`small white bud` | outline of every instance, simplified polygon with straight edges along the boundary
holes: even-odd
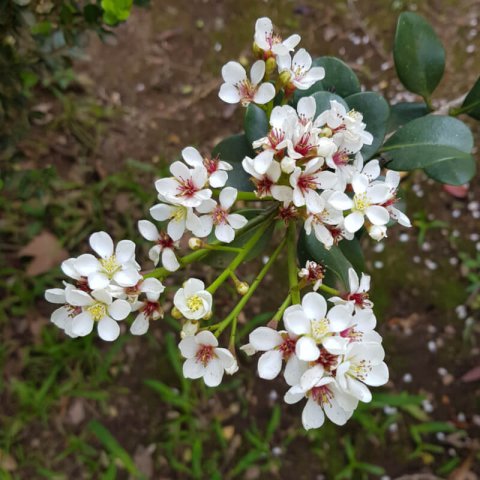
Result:
[[[372,225],[369,229],[369,234],[371,238],[377,241],[379,241],[386,237],[387,237],[387,230],[386,226],[384,226]]]
[[[244,295],[248,292],[249,286],[247,282],[240,282],[236,285],[236,289],[239,294],[243,296]]]
[[[337,149],[337,147],[333,140],[330,138],[325,137],[321,137],[318,142],[317,147],[317,154],[322,157],[329,157],[333,155]]]
[[[192,250],[197,250],[203,247],[203,242],[201,239],[194,237],[193,237],[189,239],[188,244],[189,248]]]
[[[183,325],[181,333],[181,338],[184,338],[188,336],[194,336],[197,332],[199,327],[198,326],[198,322],[194,321],[188,321]]]
[[[295,160],[289,157],[284,157],[281,162],[281,168],[284,173],[288,174],[292,173],[296,165]]]

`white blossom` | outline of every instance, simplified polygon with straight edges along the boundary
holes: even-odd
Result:
[[[202,157],[198,150],[190,146],[182,149],[182,156],[186,163],[192,167],[196,168],[202,166],[206,169],[208,176],[208,183],[213,188],[222,188],[226,183],[228,179],[228,171],[232,170],[233,166],[228,163],[217,158]]]
[[[267,59],[271,54],[276,55],[286,55],[296,47],[302,38],[298,34],[294,34],[283,40],[278,34],[274,33],[272,21],[268,17],[263,17],[256,20],[255,28],[254,41],[257,46],[264,51],[264,55]]]
[[[132,305],[132,311],[138,312],[138,313],[130,327],[130,332],[134,335],[143,335],[148,331],[149,325],[151,320],[156,320],[162,317],[163,313],[162,309],[158,300],[161,294],[165,289],[164,285],[156,278],[147,278],[140,283],[139,292],[144,295],[144,299],[135,301]]]
[[[349,268],[348,272],[349,284],[349,291],[344,298],[336,296],[330,297],[329,301],[337,305],[346,304],[348,303],[355,307],[355,310],[368,309],[373,309],[373,302],[369,298],[369,294],[371,277],[363,272],[360,279],[353,268]]]
[[[312,59],[309,53],[304,49],[300,49],[294,54],[293,58],[289,55],[291,54],[279,56],[277,59],[279,73],[288,72],[290,75],[290,82],[296,88],[303,90],[310,88],[315,82],[322,80],[325,76],[325,71],[323,67],[312,67]]]
[[[213,387],[218,386],[221,382],[225,371],[233,373],[236,364],[236,360],[228,349],[218,347],[218,341],[214,335],[208,331],[202,331],[194,336],[188,336],[182,339],[179,345],[180,352],[186,360],[183,365],[183,374],[185,378],[197,379],[202,378],[207,386]]]
[[[212,309],[212,296],[205,288],[204,282],[198,279],[190,278],[183,285],[175,294],[173,302],[175,306],[182,314],[186,318],[192,320],[198,320],[208,315]]]
[[[48,302],[63,305],[52,312],[50,319],[52,323],[65,332],[65,334],[73,338],[78,336],[72,332],[72,322],[75,317],[82,312],[82,309],[68,303],[66,297],[66,292],[75,289],[74,286],[66,283],[64,289],[58,288],[49,289],[45,291],[45,298]]]

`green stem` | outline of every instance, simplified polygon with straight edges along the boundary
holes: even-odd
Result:
[[[235,307],[227,317],[219,323],[209,326],[208,328],[215,331],[215,335],[218,337],[229,324],[238,316],[261,282],[266,274],[273,264],[286,243],[286,236],[272,254],[267,262],[260,271],[255,279],[250,286],[246,294],[241,299]]]
[[[238,267],[243,261],[263,235],[268,227],[269,227],[273,218],[272,215],[265,220],[264,224],[259,227],[252,236],[245,244],[242,249],[228,266],[207,289],[212,295],[223,283]]]
[[[212,251],[223,251],[227,252],[238,253],[242,251],[242,248],[226,246],[224,245],[208,244],[204,244],[206,245],[202,248]]]
[[[476,108],[480,105],[480,100],[479,100],[463,107],[459,107],[450,109],[449,114],[449,115],[453,116],[457,116],[464,113],[467,113]]]
[[[338,290],[323,284],[321,284],[319,288],[321,290],[331,295],[336,296],[340,296],[340,291]]]
[[[289,278],[290,292],[292,299],[293,304],[300,304],[300,292],[298,282],[298,274],[296,258],[296,223],[292,221],[288,224],[287,240],[288,238],[287,252],[288,270]]]
[[[236,200],[241,201],[274,201],[273,197],[269,196],[267,196],[259,198],[255,192],[250,192],[238,191]],[[220,190],[219,189],[215,189],[214,191],[213,189],[213,197],[218,198],[220,194]]]
[[[288,294],[284,301],[278,309],[277,311],[269,323],[274,323],[276,324],[282,319],[284,311],[290,306],[292,299],[291,294]]]

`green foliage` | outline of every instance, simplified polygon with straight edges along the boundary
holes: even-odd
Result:
[[[363,116],[363,121],[366,125],[366,130],[373,135],[373,140],[372,145],[366,145],[362,148],[361,152],[364,159],[366,161],[373,157],[383,142],[385,135],[388,121],[390,113],[389,106],[385,99],[380,94],[373,92],[362,92],[348,96],[345,100],[350,108],[360,112]]]
[[[219,156],[220,159],[229,162],[233,168],[229,173],[227,185],[234,187],[241,191],[254,191],[254,186],[249,175],[243,168],[241,163],[245,156],[254,157],[254,152],[245,134],[239,134],[228,137],[215,146],[212,152],[212,156]]]
[[[431,95],[439,83],[443,75],[445,67],[445,51],[438,37],[430,24],[421,16],[412,12],[405,12],[400,15],[398,20],[393,51],[396,70],[399,77],[404,86],[409,90],[422,96],[428,104]]]
[[[471,154],[473,146],[473,137],[468,127],[460,121],[450,117],[435,115],[429,115],[411,121],[398,130],[384,145],[381,151],[388,161],[388,168],[401,171],[423,168],[430,177],[440,182],[455,185],[460,185],[466,183],[474,176],[476,169],[475,160]]]
[[[254,141],[266,136],[269,128],[269,124],[265,110],[256,105],[252,103],[247,107],[245,114],[244,123],[244,128],[246,137],[251,146]]]
[[[334,100],[338,102],[344,106],[348,111],[348,106],[345,100],[341,97],[335,94],[328,92],[321,91],[313,94],[311,97],[315,99],[316,105],[316,116],[317,116],[324,111],[331,108],[330,102]]]
[[[467,95],[461,107],[457,111],[453,110],[452,114],[466,113],[473,118],[480,121],[480,77],[474,85],[470,91]]]
[[[130,15],[131,9],[133,4],[133,0],[102,0],[101,4],[103,11],[103,18],[105,22],[109,25],[115,25],[123,21],[127,20]]]
[[[429,114],[429,110],[426,104],[422,103],[415,103],[401,102],[390,107],[390,114],[387,131],[389,132],[393,132],[407,123],[411,121],[426,115]]]

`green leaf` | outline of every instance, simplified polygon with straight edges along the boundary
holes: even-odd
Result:
[[[325,70],[325,77],[323,80],[316,82],[313,86],[306,90],[295,90],[294,103],[297,103],[300,98],[311,95],[320,91],[328,91],[336,94],[342,97],[346,97],[358,92],[360,92],[361,88],[359,80],[351,68],[341,60],[335,57],[326,56],[313,59],[312,66],[322,66]]]
[[[353,267],[358,274],[365,272],[366,268],[362,249],[358,238],[355,237],[351,240],[345,240],[340,241],[338,245],[343,254]]]
[[[385,136],[387,123],[390,113],[389,105],[382,95],[374,92],[361,92],[350,96],[345,99],[350,108],[359,111],[363,116],[363,120],[366,125],[366,130],[374,136],[372,145],[365,145],[361,150],[364,160],[367,160],[374,156],[378,149],[382,144]]]
[[[300,265],[304,265],[307,260],[313,260],[318,263],[322,263],[326,267],[327,273],[333,273],[341,282],[346,289],[349,284],[348,275],[349,268],[353,268],[351,263],[347,259],[340,248],[337,246],[333,246],[329,251],[324,247],[322,243],[317,240],[314,234],[307,235],[303,229],[299,237],[297,249]]]
[[[388,161],[388,168],[401,171],[423,168],[430,177],[440,182],[455,185],[460,185],[469,181],[475,174],[475,160],[471,154],[473,146],[473,137],[469,128],[462,122],[454,118],[435,115],[429,115],[409,122],[395,133],[384,145],[380,150]]]
[[[190,407],[189,402],[181,396],[175,391],[170,387],[159,381],[150,379],[144,381],[144,383],[158,394],[162,400],[164,402],[178,408],[182,410],[188,411]]]
[[[250,145],[256,140],[266,136],[268,132],[269,128],[268,120],[265,111],[256,105],[252,103],[250,103],[247,108],[245,113],[244,124],[245,134],[248,141]]]
[[[213,157],[218,155],[220,159],[225,161],[231,164],[234,169],[228,172],[228,180],[226,185],[234,187],[241,191],[254,191],[254,186],[250,179],[250,175],[243,169],[241,162],[246,156],[253,157],[254,153],[252,148],[247,139],[246,135],[242,134],[238,134],[226,138],[214,147],[212,153]]]
[[[430,24],[421,16],[412,12],[404,12],[399,16],[394,43],[394,60],[398,77],[407,89],[422,96],[428,100],[443,76],[445,65],[445,50],[438,37]]]
[[[388,122],[387,132],[393,132],[407,123],[413,120],[429,114],[429,110],[425,103],[417,103],[401,102],[390,107],[390,116]]]
[[[131,9],[133,4],[133,0],[101,0],[101,6],[104,11],[104,21],[109,25],[115,25],[120,22],[125,21],[130,15]]]
[[[462,111],[458,113],[466,113],[473,118],[480,121],[480,76],[468,94],[463,103],[460,109]]]
[[[318,92],[313,94],[311,97],[315,99],[316,105],[316,112],[315,117],[319,116],[323,112],[331,108],[330,102],[335,100],[344,106],[348,110],[350,109],[344,99],[337,95],[329,92],[321,91],[323,92]]]

